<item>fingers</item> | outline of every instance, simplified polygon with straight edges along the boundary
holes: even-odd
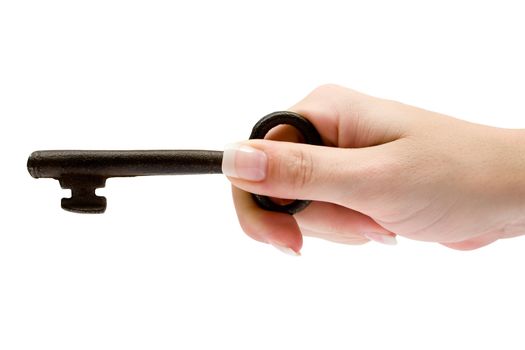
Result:
[[[342,236],[344,235],[331,234],[323,232],[319,232],[301,228],[301,233],[305,236],[327,240],[336,243],[344,244],[349,245],[361,245],[369,242],[369,240],[362,237],[358,235],[352,235]]]
[[[496,241],[501,238],[501,234],[498,232],[493,232],[486,234],[466,240],[458,242],[446,243],[440,243],[449,248],[466,251],[467,250],[472,250],[480,248],[490,244]]]
[[[370,239],[387,244],[395,244],[395,239],[396,235],[378,224],[370,217],[358,212],[335,204],[323,202],[313,202],[306,209],[294,215],[297,222],[303,235],[313,236],[333,241],[350,244],[359,244],[367,242]]]
[[[359,209],[359,203],[367,200],[373,192],[370,184],[379,189],[384,178],[376,175],[389,173],[388,166],[392,161],[388,145],[381,145],[402,137],[396,125],[404,124],[390,121],[381,117],[386,101],[333,85],[325,85],[316,89],[291,109],[307,118],[321,134],[324,146],[315,146],[298,143],[304,141],[294,128],[281,125],[271,130],[264,138],[290,141],[285,142],[262,140],[252,140],[227,146],[223,158],[222,170],[232,183],[234,200],[240,223],[244,231],[254,239],[299,252],[302,245],[302,236],[297,222],[293,217],[286,214],[264,211],[257,206],[248,192],[284,199],[307,199],[326,203],[313,203],[308,209],[311,214],[296,216],[304,233],[342,242],[364,243],[368,240],[363,235],[364,231],[370,238],[380,241],[387,237],[384,242],[391,242],[394,235],[366,216],[342,206]],[[380,108],[374,116],[374,108]]]
[[[256,240],[262,242],[269,243],[283,250],[299,254],[303,243],[302,235],[317,237],[335,242],[349,244],[362,244],[369,241],[368,236],[375,237],[380,236],[379,242],[390,244],[395,241],[395,235],[382,227],[373,220],[367,216],[349,209],[329,203],[313,202],[308,208],[294,216],[286,214],[267,211],[260,209],[248,193],[232,186],[232,192],[239,221],[246,234]]]
[[[256,204],[252,198],[251,194],[232,186],[232,193],[236,210],[240,224],[244,232],[254,239],[262,242],[271,244],[282,250],[299,254],[303,243],[302,236],[298,226],[292,215],[263,210]]]

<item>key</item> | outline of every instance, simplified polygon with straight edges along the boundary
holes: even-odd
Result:
[[[199,174],[221,174],[223,152],[210,150],[121,150],[117,151],[103,150],[45,150],[33,152],[28,158],[27,167],[31,176],[35,178],[52,178],[58,180],[62,188],[71,190],[71,198],[62,198],[61,206],[64,210],[80,213],[104,213],[108,204],[106,198],[95,194],[96,189],[105,187],[106,179],[116,177]],[[322,145],[321,137],[311,122],[299,114],[287,111],[280,111],[269,114],[257,122],[253,128],[249,139],[263,139],[266,134],[277,125],[286,124],[293,126],[301,133],[307,144]],[[266,210],[288,213],[292,215],[306,208],[310,202],[309,200],[296,200],[284,205],[277,204],[268,197],[252,193],[253,200],[262,208]]]

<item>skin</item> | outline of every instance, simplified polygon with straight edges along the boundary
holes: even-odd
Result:
[[[294,129],[288,126],[275,127],[267,136],[267,140],[251,140],[242,143],[266,152],[268,159],[267,177],[261,181],[248,181],[231,177],[233,198],[241,227],[251,237],[259,241],[279,245],[299,252],[303,243],[303,236],[311,236],[346,244],[360,244],[368,242],[363,233],[370,232],[393,236],[400,235],[411,239],[429,242],[437,242],[454,249],[467,250],[479,248],[502,238],[512,237],[525,233],[525,131],[497,128],[471,123],[397,102],[377,98],[335,85],[325,85],[316,89],[290,109],[304,116],[312,122],[321,135],[325,146],[316,146],[282,141],[301,141]],[[312,205],[294,216],[261,210],[253,201],[249,192],[290,199],[313,199]]]

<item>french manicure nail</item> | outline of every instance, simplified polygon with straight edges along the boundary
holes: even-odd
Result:
[[[373,232],[365,232],[367,233],[363,233],[363,236],[369,239],[383,244],[390,245],[395,245],[397,244],[397,240],[395,236],[392,236],[384,234]]]
[[[301,255],[300,252],[297,252],[292,249],[288,247],[283,246],[275,243],[270,243],[271,245],[280,251],[288,255],[295,256],[299,256]]]
[[[224,151],[222,165],[222,171],[224,175],[251,181],[262,181],[266,176],[268,160],[266,154],[262,151],[246,145],[235,143],[226,145]]]

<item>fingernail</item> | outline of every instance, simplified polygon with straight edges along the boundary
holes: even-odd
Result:
[[[371,232],[366,232],[368,233],[363,233],[363,236],[369,239],[383,244],[390,245],[395,245],[397,244],[397,240],[395,236],[392,236],[379,233]]]
[[[288,247],[283,246],[276,243],[270,243],[271,245],[280,251],[288,255],[295,256],[299,256],[301,255],[300,252],[297,252],[292,249]]]
[[[268,160],[266,154],[262,151],[249,146],[236,143],[226,145],[224,151],[222,165],[222,172],[227,176],[253,181],[262,181],[266,176]]]

